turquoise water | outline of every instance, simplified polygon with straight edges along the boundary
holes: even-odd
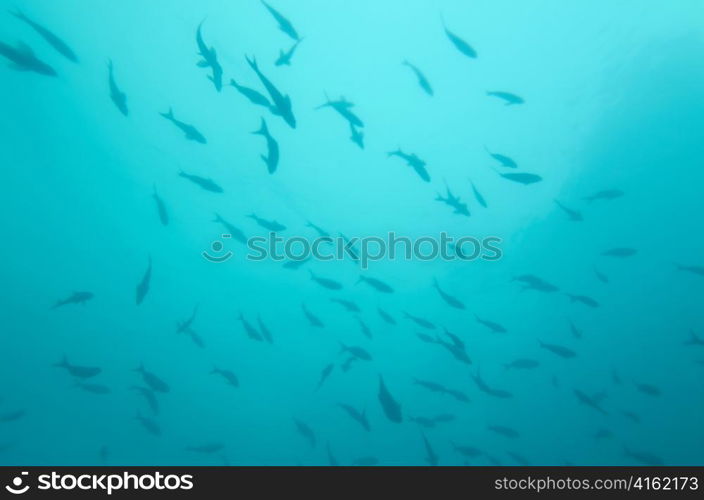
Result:
[[[440,464],[704,464],[704,355],[702,314],[704,240],[701,236],[704,135],[704,8],[700,2],[416,1],[272,0],[271,6],[290,20],[301,40],[287,67],[274,62],[295,43],[259,1],[14,1],[0,14],[0,42],[12,46],[23,40],[57,76],[0,66],[2,159],[0,277],[3,284],[0,415],[0,461],[4,464],[306,464],[339,464],[423,465],[434,455]],[[353,261],[310,261],[293,270],[274,260],[248,261],[246,248],[213,220],[216,213],[250,237],[269,236],[248,214],[285,224],[280,236],[316,238],[309,220],[337,237],[406,236],[500,238],[501,259],[385,259],[362,265]],[[231,78],[273,100],[244,57],[256,56],[261,71],[291,102],[296,128],[228,85]],[[350,140],[350,123],[332,108],[314,109],[327,101],[344,95],[363,124],[364,150]],[[214,48],[224,76],[220,93],[207,77],[214,69],[200,66],[195,33],[201,20],[203,41]],[[77,57],[73,62],[30,25],[4,11],[16,8],[61,38]],[[281,155],[272,174],[260,156],[267,155],[267,140],[255,134],[263,117]],[[196,127],[208,144],[193,141],[161,115],[172,107],[176,118]],[[424,159],[430,183],[389,152],[399,149]],[[469,218],[434,200],[447,186],[468,206]],[[126,97],[126,117],[111,98],[107,61],[112,60],[115,84]],[[379,396],[380,374],[403,420],[386,413]],[[180,171],[213,180],[224,192],[210,192],[178,175]],[[453,357],[445,327],[462,341],[471,364]],[[536,174],[542,179],[528,186],[500,176],[520,173]],[[447,29],[470,45],[477,57],[460,52],[443,30]],[[85,304],[54,305],[76,292],[91,292]],[[390,285],[392,294],[357,281],[362,274]],[[369,431],[339,406],[341,402],[365,414]],[[511,105],[486,91],[510,92],[526,102]],[[340,343],[363,348],[371,361],[340,351]],[[311,279],[310,271],[343,285],[334,291]],[[237,376],[237,388],[212,372],[214,365]],[[465,308],[452,307],[433,286],[433,279]],[[433,92],[429,95],[404,59],[420,69]],[[558,290],[526,289],[534,275]],[[487,150],[515,159],[518,168],[504,167]],[[433,331],[403,317],[405,311],[432,322]],[[155,187],[169,218],[163,225],[153,195]],[[313,327],[302,312],[303,303],[325,326]],[[456,393],[434,392],[416,382],[434,382]],[[604,190],[619,190],[611,199],[584,200]],[[352,313],[330,298],[353,301],[361,311]],[[233,256],[222,263],[211,263],[202,253]],[[504,367],[520,358],[532,361],[528,368]],[[379,315],[379,306],[396,320],[392,326]],[[136,387],[158,402],[156,413]],[[485,209],[474,195],[470,179],[486,201]],[[157,380],[135,372],[141,363]],[[137,305],[136,290],[143,281],[143,299]],[[322,371],[335,366],[319,389]],[[65,355],[73,368],[55,366]],[[539,342],[563,348],[561,356]],[[272,336],[267,343],[258,315]]]

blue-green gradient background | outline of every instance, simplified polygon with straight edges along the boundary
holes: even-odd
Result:
[[[1,2],[0,41],[24,41],[60,74],[57,79],[0,67],[0,281],[1,285],[0,414],[26,410],[24,418],[0,423],[0,464],[328,464],[326,445],[343,465],[372,456],[381,464],[425,464],[421,428],[413,422],[391,423],[376,400],[379,373],[408,417],[452,413],[457,420],[423,431],[443,465],[517,463],[510,451],[535,464],[637,464],[623,449],[653,454],[667,464],[704,464],[704,347],[683,345],[691,329],[702,335],[704,277],[678,271],[673,263],[703,265],[704,102],[704,5],[700,0],[647,1],[271,0],[304,37],[290,67],[274,67],[278,51],[292,44],[257,0],[46,0]],[[252,236],[266,233],[245,216],[252,212],[287,225],[284,235],[314,237],[306,221],[349,236],[382,235],[389,231],[413,237],[440,233],[502,237],[504,257],[498,262],[374,262],[366,273],[390,283],[397,292],[387,296],[355,283],[361,271],[351,262],[313,262],[294,272],[275,262],[246,262],[241,245],[229,244],[237,256],[223,265],[208,263],[200,255],[223,230],[211,221],[216,211]],[[262,90],[244,55],[256,55],[263,73],[291,97],[298,124],[295,130],[228,87],[218,94],[197,64],[195,30],[202,19],[205,42],[215,47],[226,78]],[[134,417],[150,410],[130,387],[141,381],[134,370],[141,362],[171,385],[170,393],[159,397],[161,437],[151,436]],[[462,366],[440,347],[417,340],[418,327],[401,317],[406,309],[460,335],[474,364]],[[365,124],[366,150],[350,142],[348,125],[331,109],[315,111],[327,93],[351,99]],[[53,366],[65,353],[73,363],[103,368],[93,382],[108,385],[113,393],[101,396],[79,390],[67,372]],[[66,60],[27,26],[4,11],[16,7],[61,36],[79,55],[78,65]],[[512,276],[536,273],[565,291],[593,296],[602,306],[593,310],[558,294],[522,291]],[[543,182],[527,187],[500,178],[483,146],[517,159],[521,170],[541,174]],[[282,150],[278,172],[270,176],[259,156],[266,151],[263,138],[251,135],[263,115]],[[157,114],[170,108],[209,138],[206,146],[184,140],[182,134]],[[429,186],[387,152],[400,147],[425,159],[433,181]],[[338,341],[366,347],[375,359],[342,373]],[[237,318],[241,311],[254,324],[259,313],[274,334],[274,345],[250,341]],[[130,115],[125,119],[109,99],[106,60],[113,59],[117,82],[127,96]],[[445,181],[470,207],[472,218],[461,217],[433,199]],[[468,394],[468,405],[413,385],[413,378],[435,381]],[[328,300],[333,296],[356,301],[375,338],[365,339],[354,316]],[[459,53],[444,35],[441,17],[480,54],[474,61]],[[202,350],[174,330],[200,304],[194,327],[207,343]],[[180,169],[217,180],[225,194],[207,193],[177,175]],[[154,264],[151,290],[139,308],[133,295],[151,254]],[[479,391],[469,375],[478,371],[490,385],[513,392],[512,399],[494,399]],[[606,417],[579,403],[572,390],[605,394]],[[366,432],[335,405],[340,401],[366,410],[373,431]],[[434,97],[426,96],[402,61],[407,58],[423,70],[435,89]],[[97,294],[86,306],[50,307],[76,289]],[[433,278],[467,305],[465,312],[449,308],[431,286]],[[578,357],[567,361],[539,348],[538,339],[571,347]],[[608,187],[627,193],[616,201],[587,204],[582,198]],[[344,290],[332,293],[310,280],[307,268],[344,283]],[[151,196],[154,183],[169,209],[172,224],[161,226]],[[527,100],[522,106],[505,106],[486,90],[511,90]],[[237,390],[209,373],[214,365],[233,370],[241,381]],[[540,360],[538,370],[519,372],[502,367],[517,357]],[[603,250],[623,246],[639,249],[637,256],[622,260],[600,257]],[[295,431],[294,417],[312,427],[319,443],[313,448]],[[509,334],[491,334],[474,320],[474,314],[505,324]],[[467,462],[453,450],[452,443],[477,447],[487,455]],[[311,329],[301,311],[302,301],[324,321],[325,329]],[[224,453],[197,454],[186,448],[212,442],[224,443]],[[583,212],[584,222],[570,222],[552,200]],[[512,440],[487,430],[488,425],[512,426],[521,436]],[[322,389],[315,391],[322,368],[333,361],[338,365]],[[398,326],[388,327],[375,311],[378,305],[396,316]],[[639,392],[634,383],[654,384],[662,391],[656,398]],[[490,204],[483,210],[473,198],[470,178]],[[611,277],[608,286],[595,279],[594,267]],[[580,340],[570,334],[570,319],[585,333]],[[614,433],[609,439],[593,439],[602,427]],[[640,424],[622,415],[624,411],[639,415]]]

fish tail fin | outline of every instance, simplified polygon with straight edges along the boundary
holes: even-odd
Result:
[[[356,285],[364,281],[364,276],[360,275],[360,276],[356,282],[355,285]]]
[[[174,116],[172,107],[170,107],[167,113],[160,113],[160,115],[167,119],[172,120],[174,119]]]
[[[138,367],[135,369],[133,370],[140,373],[144,373],[144,368],[143,363],[140,363]]]
[[[339,341],[340,349],[339,354],[342,354],[348,351],[348,347],[341,341]]]
[[[261,120],[261,124],[259,129],[253,132],[252,133],[252,134],[257,135],[264,135],[264,136],[268,135],[268,128],[265,120],[262,116]]]
[[[59,362],[58,362],[53,365],[56,367],[60,367],[64,368],[69,366],[68,360],[66,355],[64,354]]]
[[[256,57],[254,55],[250,60],[249,56],[245,56],[247,62],[252,69],[256,72],[258,72],[258,66],[256,61]]]
[[[439,284],[437,279],[434,275],[433,280],[433,287],[437,289],[441,288],[439,286]]]
[[[220,223],[223,221],[222,217],[217,213],[215,213],[215,220],[214,218],[213,222]]]
[[[219,368],[215,365],[213,365],[213,367],[211,371],[210,370],[210,374],[215,374],[219,372]]]

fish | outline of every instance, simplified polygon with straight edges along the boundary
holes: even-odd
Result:
[[[328,459],[328,462],[329,466],[335,466],[333,467],[339,466],[339,463],[335,457],[333,456],[329,443],[327,443],[326,448],[327,455]]]
[[[170,110],[166,113],[158,113],[163,117],[174,124],[178,128],[184,133],[187,140],[191,140],[197,142],[201,144],[207,144],[207,140],[194,126],[178,120],[175,118],[172,107],[168,109]]]
[[[451,442],[451,446],[452,445],[455,452],[467,458],[475,458],[484,455],[484,452],[476,448],[471,446],[457,445],[453,442]]]
[[[487,96],[491,96],[499,98],[505,101],[505,105],[515,105],[522,104],[525,102],[523,98],[512,93],[501,91],[487,91],[486,94]]]
[[[446,197],[443,197],[439,192],[434,200],[437,201],[442,202],[455,209],[453,213],[459,215],[463,215],[469,217],[470,213],[467,204],[461,202],[459,197],[453,195],[450,189],[446,183]]]
[[[436,278],[433,278],[433,286],[437,291],[443,300],[450,306],[457,309],[465,309],[465,306],[463,302],[447,293],[442,290]]]
[[[696,335],[695,331],[691,329],[689,330],[690,336],[684,343],[684,345],[693,346],[704,346],[704,339]]]
[[[486,428],[489,430],[504,437],[511,439],[516,439],[520,437],[520,433],[514,429],[509,427],[498,425],[490,425]]]
[[[508,399],[513,397],[513,394],[505,390],[492,388],[483,380],[478,370],[476,375],[472,374],[470,376],[475,382],[479,390],[490,396],[501,399]]]
[[[471,187],[472,185],[472,190],[476,200],[482,207],[486,208],[489,206],[488,205],[485,199],[482,195],[478,190],[475,185],[472,181],[470,181]]]
[[[418,325],[422,327],[427,329],[432,330],[436,329],[436,325],[429,321],[423,318],[416,316],[410,314],[404,311],[404,317],[412,321]]]
[[[439,462],[439,458],[431,446],[425,434],[421,433],[423,439],[424,445],[426,451],[426,455],[425,459],[427,463],[431,466],[437,466]]]
[[[202,68],[210,68],[212,71],[212,75],[208,77],[214,85],[218,93],[222,90],[222,84],[223,70],[217,59],[217,55],[216,50],[212,47],[208,47],[204,41],[202,35],[202,26],[203,22],[201,22],[197,28],[196,37],[196,41],[199,55],[202,58],[197,65]]]
[[[299,36],[291,22],[278,11],[272,7],[266,2],[262,0],[262,3],[278,23],[279,29],[285,33],[294,40],[299,41]]]
[[[205,443],[205,444],[189,446],[185,447],[186,451],[205,454],[211,454],[219,452],[224,449],[224,445],[221,443]]]
[[[335,110],[339,114],[353,127],[364,128],[364,123],[351,109],[356,105],[349,101],[344,97],[341,97],[337,100],[331,100],[326,93],[326,102],[316,107],[315,110],[318,110],[329,107]]]
[[[111,393],[112,391],[108,386],[101,384],[94,384],[90,383],[76,382],[75,387],[79,388],[85,392],[98,395],[106,395]]]
[[[321,328],[325,327],[324,326],[323,322],[316,316],[310,312],[307,308],[305,304],[302,304],[302,309],[304,314],[309,322],[311,326]]]
[[[215,183],[212,179],[206,178],[191,174],[189,174],[181,170],[179,173],[179,176],[188,180],[199,186],[204,190],[216,193],[223,193],[224,191],[222,187]]]
[[[493,333],[507,333],[508,331],[507,329],[498,323],[480,318],[478,315],[474,314],[476,321],[489,329]]]
[[[221,376],[228,384],[235,388],[239,387],[239,379],[232,371],[225,369],[218,368],[217,366],[214,366],[210,373]]]
[[[355,242],[359,239],[356,237],[352,239],[347,237],[342,233],[340,231],[339,235],[345,243],[345,245],[342,249],[346,251],[346,255],[349,255],[355,263],[360,260],[359,253],[355,246]]]
[[[637,462],[647,466],[664,466],[664,461],[659,457],[650,453],[643,451],[629,449],[628,447],[624,446],[624,455],[629,458]]]
[[[48,43],[58,52],[66,58],[75,63],[78,63],[78,58],[74,51],[69,47],[67,43],[54,33],[47,28],[32,20],[22,12],[18,10],[9,13],[28,25],[33,29]]]
[[[547,293],[552,293],[560,290],[557,286],[556,286],[535,275],[525,274],[527,275],[522,275],[512,278],[512,281],[518,281],[523,283],[523,289],[531,289],[542,292]]]
[[[16,421],[24,417],[27,412],[23,408],[18,410],[13,410],[6,412],[0,413],[0,422],[5,423]]]
[[[372,334],[370,328],[364,322],[361,318],[357,317],[357,320],[359,324],[360,328],[362,332],[367,338],[372,339]]]
[[[140,305],[143,301],[150,289],[151,278],[152,272],[152,260],[150,255],[148,258],[148,266],[141,280],[138,284],[136,288],[136,304]]]
[[[357,466],[368,467],[375,466],[379,464],[379,460],[375,457],[367,456],[369,457],[362,457],[355,459],[352,463],[353,466]]]
[[[604,201],[613,200],[622,197],[625,193],[618,189],[608,189],[599,191],[582,199],[590,203],[594,201],[601,200],[606,200]]]
[[[360,149],[365,149],[364,140],[364,132],[358,129],[354,124],[350,122],[349,124],[351,136],[350,135],[350,140],[354,143],[358,145]]]
[[[327,239],[332,239],[330,233],[313,223],[307,220],[306,227],[314,229],[318,234],[320,238]]]
[[[81,291],[77,291],[72,293],[71,295],[64,299],[59,300],[53,305],[52,310],[66,305],[72,304],[76,304],[85,305],[86,303],[94,298],[94,293],[90,292]]]
[[[485,151],[495,160],[499,162],[503,167],[510,168],[517,168],[518,166],[516,162],[511,158],[505,155],[497,153],[494,153],[487,148],[487,146],[484,146]]]
[[[529,466],[531,465],[529,460],[515,452],[507,452],[508,455],[521,465],[525,466]]]
[[[157,192],[156,185],[154,185],[153,188],[152,198],[153,198],[156,206],[159,219],[162,225],[167,226],[169,225],[169,215],[166,206],[164,202]]]
[[[119,89],[115,81],[114,76],[114,69],[112,59],[108,60],[109,78],[110,97],[113,102],[121,113],[125,116],[129,114],[126,102],[126,94]]]
[[[283,267],[286,269],[295,270],[302,266],[311,260],[310,256],[309,258],[303,259],[292,259],[283,264]]]
[[[67,357],[65,354],[60,361],[53,366],[63,368],[72,376],[79,379],[86,379],[91,378],[96,376],[102,372],[101,368],[97,367],[74,365],[69,362]]]
[[[352,312],[361,312],[361,311],[358,305],[352,301],[336,298],[330,298],[331,302],[337,303],[346,309],[347,311]]]
[[[637,254],[638,250],[632,248],[622,247],[617,247],[606,250],[601,253],[602,256],[605,256],[619,258],[626,258],[631,257]]]
[[[234,87],[238,91],[244,96],[253,104],[264,107],[275,113],[276,111],[267,97],[255,90],[248,87],[243,86],[239,84],[234,79],[230,79],[230,86]]]
[[[449,30],[446,25],[443,18],[443,28],[447,37],[452,43],[459,52],[468,57],[473,59],[477,58],[477,54],[476,50],[472,47],[465,41],[457,35]]]
[[[282,117],[289,126],[294,129],[296,128],[296,120],[292,110],[292,104],[289,96],[283,94],[263,75],[259,69],[255,58],[250,59],[248,56],[246,59],[249,65],[257,75],[270,96],[272,104],[272,109],[274,109],[278,115]]]
[[[159,426],[155,421],[150,418],[142,416],[140,413],[137,413],[136,418],[143,427],[151,434],[157,436],[161,436],[161,430]]]
[[[397,324],[395,320],[392,316],[382,309],[377,307],[377,311],[383,320],[387,323],[392,325],[396,325]]]
[[[578,339],[582,338],[582,332],[576,327],[572,321],[569,322],[570,326],[570,330],[573,336],[574,337]]]
[[[497,172],[497,174],[506,179],[524,185],[528,185],[540,182],[543,180],[542,177],[536,174],[522,172],[516,173],[503,173]]]
[[[262,335],[267,342],[271,344],[273,344],[273,337],[270,330],[269,329],[264,323],[262,320],[260,315],[258,315],[257,318],[257,322]]]
[[[337,406],[343,410],[366,431],[369,432],[371,431],[371,427],[364,411],[359,411],[350,405],[340,403],[339,402]]]
[[[434,420],[430,418],[420,417],[409,417],[408,420],[415,423],[424,428],[434,428],[436,424]]]
[[[18,43],[16,49],[0,41],[0,54],[11,62],[10,68],[19,71],[24,71],[37,73],[46,76],[57,76],[56,71],[46,63],[37,58],[31,48],[22,42]]]
[[[422,180],[426,182],[430,182],[431,180],[426,168],[426,162],[418,157],[416,154],[410,154],[404,153],[401,149],[397,149],[397,150],[386,153],[388,157],[396,156],[406,161],[407,165],[414,169],[414,170]]]
[[[415,385],[418,385],[432,392],[437,393],[444,394],[448,391],[446,387],[438,383],[431,381],[423,380],[415,378],[414,377],[413,381]]]
[[[294,422],[297,432],[306,440],[307,440],[311,448],[315,448],[317,443],[316,437],[314,432],[308,425],[303,422],[299,420],[294,418]]]
[[[310,275],[312,280],[319,284],[321,286],[327,289],[332,290],[339,290],[343,288],[343,285],[337,281],[330,279],[322,277],[317,276],[313,271],[309,270]]]
[[[462,392],[457,390],[447,389],[446,388],[445,394],[446,394],[452,397],[458,401],[467,403],[470,401],[468,397]]]
[[[580,212],[569,208],[564,205],[557,200],[554,200],[555,204],[568,215],[569,220],[574,221],[583,221],[583,217]]]
[[[458,336],[454,335],[445,328],[444,329],[444,334],[451,339],[452,343],[445,342],[438,337],[433,341],[438,344],[439,344],[448,350],[456,360],[468,365],[473,364],[467,353],[465,345]]]
[[[601,305],[594,299],[588,296],[584,295],[578,295],[566,293],[572,302],[578,302],[583,304],[592,308],[597,308]]]
[[[261,117],[261,127],[256,131],[252,132],[252,134],[261,135],[266,139],[267,145],[267,156],[261,155],[261,159],[265,162],[269,174],[273,174],[277,169],[279,161],[279,149],[278,142],[273,138],[269,132],[265,119]]]
[[[420,86],[429,96],[433,96],[433,90],[429,82],[425,76],[420,69],[411,63],[407,60],[402,61],[402,65],[406,66],[412,70],[416,77]]]
[[[394,289],[386,283],[378,279],[361,275],[355,284],[364,283],[368,285],[378,291],[382,293],[394,293]]]
[[[692,265],[687,265],[675,264],[678,271],[682,271],[691,273],[700,276],[704,276],[704,266]]]
[[[553,353],[565,359],[574,358],[577,354],[572,350],[563,346],[555,344],[545,343],[539,340],[540,347]]]
[[[609,280],[608,276],[607,276],[598,270],[596,269],[594,269],[595,276],[596,276],[598,280],[605,284],[609,284]]]
[[[241,322],[245,331],[245,332],[250,339],[260,342],[264,341],[264,339],[260,333],[256,329],[253,325],[246,320],[241,312],[238,318]]]
[[[132,386],[131,390],[135,391],[142,395],[145,399],[153,414],[158,415],[160,410],[158,400],[153,390],[149,388],[140,386]]]
[[[634,382],[635,385],[638,391],[650,396],[657,397],[661,395],[661,392],[659,388],[651,384]]]
[[[400,405],[392,396],[385,384],[383,377],[379,374],[378,399],[383,411],[386,416],[391,422],[400,423],[403,421],[403,417]]]
[[[341,342],[340,343],[341,349],[340,353],[349,353],[353,357],[360,360],[368,361],[372,361],[372,357],[370,353],[363,348],[356,346],[348,346]]]
[[[574,389],[574,393],[578,400],[583,404],[591,408],[604,415],[609,415],[600,405],[598,398],[588,396],[583,392],[577,389]]]
[[[275,62],[275,66],[280,66],[284,65],[291,66],[291,60],[295,52],[299,45],[303,41],[302,37],[294,43],[288,51],[280,50],[279,56]]]
[[[334,363],[329,363],[331,364],[326,365],[321,372],[318,384],[316,388],[316,391],[320,389],[328,378],[329,378],[334,369],[335,365]]]
[[[529,370],[537,368],[541,364],[537,361],[532,359],[521,358],[513,361],[504,365],[505,369],[514,369]]]
[[[598,440],[603,439],[607,439],[613,437],[613,433],[609,430],[604,428],[600,428],[594,435],[594,439]]]
[[[247,244],[248,239],[244,232],[226,220],[220,215],[217,213],[215,213],[215,218],[213,222],[221,224],[227,230],[227,234],[233,239],[243,244]]]
[[[143,364],[139,364],[141,365],[135,370],[140,374],[144,382],[152,391],[160,393],[167,393],[171,391],[169,385],[153,373],[145,369]]]
[[[246,216],[252,219],[260,226],[272,232],[285,231],[287,227],[275,220],[269,220],[258,217],[255,213],[253,213]]]

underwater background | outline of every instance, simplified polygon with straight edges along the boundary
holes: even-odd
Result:
[[[628,465],[704,465],[704,216],[704,5],[700,0],[564,2],[560,1],[272,0],[269,6],[257,0],[90,0],[30,1],[1,1],[0,34],[1,265],[0,463],[30,465],[427,465]],[[381,259],[363,268],[355,260],[305,262],[297,268],[271,259],[248,261],[242,240],[221,237],[235,227],[248,237],[270,235],[250,214],[282,224],[281,237],[317,237],[313,223],[336,237],[449,235],[501,238],[499,260]],[[232,251],[232,257],[217,264],[202,255]],[[256,135],[264,117],[270,136]],[[256,58],[261,79],[244,57]],[[291,64],[275,64],[282,51]],[[164,118],[171,107],[177,123]]]

